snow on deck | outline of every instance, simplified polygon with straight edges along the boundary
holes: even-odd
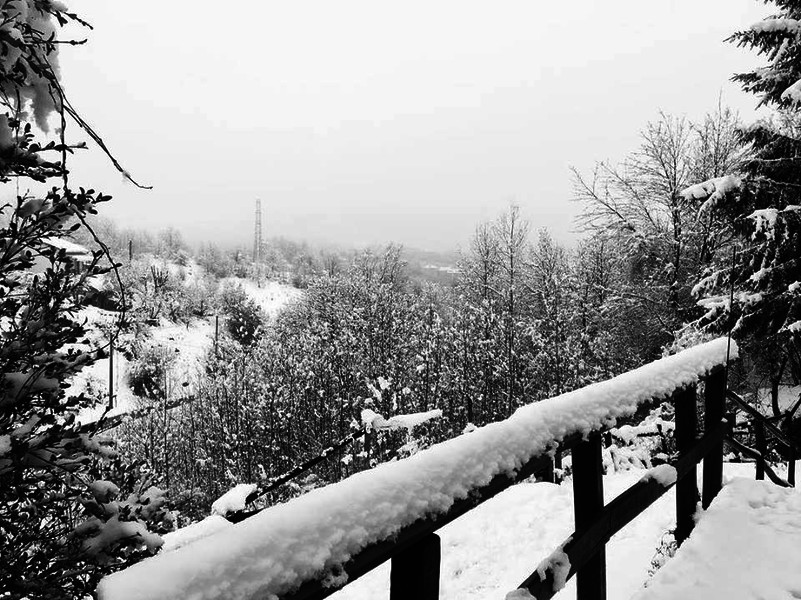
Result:
[[[730,481],[700,518],[692,534],[675,555],[654,577],[648,588],[635,595],[633,600],[683,600],[687,598],[703,598],[707,600],[751,600],[775,598],[801,598],[801,490],[782,488],[768,482],[738,478]]]
[[[485,485],[497,474],[511,473],[564,437],[613,425],[618,418],[632,415],[642,402],[669,396],[678,388],[695,383],[715,367],[726,362],[727,340],[721,338],[660,360],[607,381],[520,408],[509,419],[489,425],[434,446],[407,459],[378,466],[284,504],[271,507],[245,521],[169,553],[158,555],[105,578],[97,589],[101,600],[139,600],[163,598],[200,600],[218,598],[244,600],[257,597],[274,598],[295,589],[302,581],[315,578],[343,563],[371,543],[387,538],[420,518],[446,512],[456,500]],[[736,357],[736,346],[732,343],[732,354]]]

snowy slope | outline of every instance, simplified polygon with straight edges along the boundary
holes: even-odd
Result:
[[[169,388],[177,393],[188,394],[192,391],[195,378],[203,358],[213,342],[215,324],[213,317],[193,319],[189,325],[176,324],[162,318],[159,325],[149,328],[146,346],[164,349],[172,359],[169,370]],[[220,283],[240,285],[251,298],[260,305],[270,318],[274,318],[287,305],[303,295],[300,290],[276,281],[265,281],[260,285],[250,279],[236,278],[226,278]],[[142,401],[133,394],[127,384],[130,362],[118,352],[114,358],[114,409],[108,412],[107,416],[123,413],[139,407]],[[76,375],[67,393],[74,394],[84,392],[107,396],[109,384],[109,359],[103,358]],[[93,307],[84,307],[78,317],[87,319],[90,335],[99,336],[98,329],[101,325],[107,326],[113,323],[117,314]],[[196,283],[204,277],[204,271],[197,263],[191,261],[186,267],[164,262],[161,267],[169,270],[172,275],[183,280],[185,285]],[[89,422],[98,419],[105,412],[106,404],[80,413],[81,422]]]
[[[238,277],[229,277],[221,280],[221,286],[232,285],[241,286],[250,298],[260,306],[270,318],[275,318],[284,307],[302,296],[302,291],[291,286],[275,281],[262,281],[258,283],[252,280]]]

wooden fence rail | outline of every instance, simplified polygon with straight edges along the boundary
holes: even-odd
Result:
[[[608,504],[604,506],[602,474],[602,430],[591,433],[585,440],[575,435],[561,442],[556,456],[568,451],[572,453],[575,522],[576,530],[553,555],[567,560],[545,562],[519,585],[540,600],[551,598],[571,576],[576,576],[578,600],[604,600],[606,596],[605,546],[609,539],[671,488],[673,482],[647,475]],[[475,491],[467,498],[455,502],[446,513],[416,522],[400,531],[393,539],[381,541],[368,546],[343,566],[350,582],[391,559],[390,600],[437,600],[439,595],[440,543],[436,531],[512,485],[536,475],[548,476],[553,469],[554,459],[546,454],[532,459],[513,476],[498,475],[487,485]],[[725,415],[726,384],[723,366],[715,369],[705,378],[704,409],[704,436],[697,437],[697,399],[695,386],[678,390],[673,396],[676,412],[676,438],[678,457],[674,466],[676,474],[677,543],[684,541],[692,530],[699,497],[696,475],[697,464],[704,460],[704,470],[701,500],[705,508],[722,488],[723,443],[732,423]],[[293,594],[284,596],[282,600],[322,600],[340,589],[327,586],[321,581],[307,581]]]

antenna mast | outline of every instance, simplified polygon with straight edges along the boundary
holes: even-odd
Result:
[[[253,258],[253,262],[257,263],[261,262],[262,244],[262,217],[261,200],[257,198],[256,200],[255,215],[255,228],[254,235]]]

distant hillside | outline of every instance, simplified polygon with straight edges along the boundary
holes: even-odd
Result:
[[[448,252],[440,252],[404,247],[404,259],[407,263],[409,276],[413,279],[423,281],[429,281],[445,285],[454,285],[458,272],[458,260],[459,256],[456,251]]]

